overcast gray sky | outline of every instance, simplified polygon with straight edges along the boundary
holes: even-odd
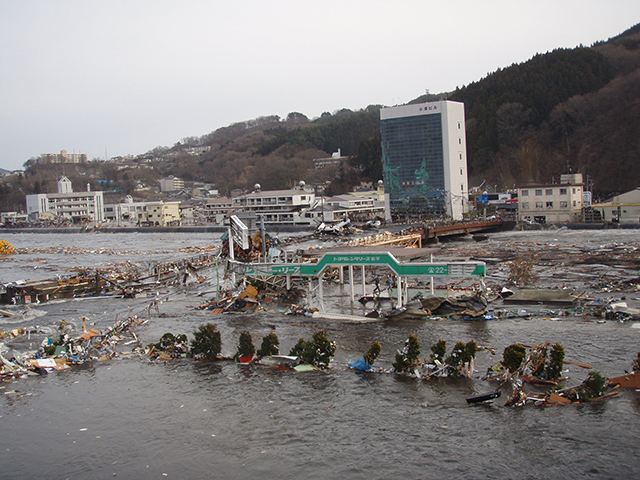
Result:
[[[66,149],[70,153],[87,153],[90,158],[143,153],[159,145],[171,146],[186,136],[199,136],[236,122],[272,114],[283,117],[295,110],[311,118],[343,108],[357,110],[372,104],[393,105],[409,101],[426,92],[439,93],[469,84],[496,70],[557,48],[590,44],[617,35],[640,21],[640,0],[513,1],[335,0],[245,0],[229,1],[207,0],[0,0],[0,168],[19,169],[29,158]]]

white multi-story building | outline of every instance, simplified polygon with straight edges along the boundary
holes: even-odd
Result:
[[[417,217],[447,215],[459,221],[468,209],[468,180],[464,104],[448,100],[383,108],[380,112],[384,185],[390,199],[390,207],[392,215]]]
[[[584,196],[582,174],[565,174],[561,175],[560,183],[527,185],[518,188],[518,221],[546,224],[574,223],[581,221]]]
[[[206,200],[202,206],[203,214],[207,223],[223,224],[224,220],[230,213],[234,209],[232,198],[222,197],[217,198]]]
[[[104,207],[104,214],[105,220],[119,224],[137,224],[146,221],[146,202],[134,202],[132,196],[126,195],[124,203],[112,204],[106,204]]]
[[[75,222],[90,221],[99,223],[104,221],[104,214],[103,191],[91,191],[87,183],[87,191],[83,192],[74,192],[68,178],[63,176],[58,182],[58,193],[44,194],[35,194],[26,196],[27,213],[32,220],[38,220],[44,212],[49,212],[59,219],[70,219]]]
[[[160,186],[161,192],[167,192],[178,191],[184,189],[184,180],[176,177],[171,176],[160,180]]]
[[[232,211],[243,219],[244,223],[250,222],[247,213],[259,218],[261,214],[265,224],[276,225],[290,225],[315,227],[323,222],[336,222],[348,218],[354,220],[369,220],[377,217],[389,219],[388,204],[385,200],[384,190],[380,187],[374,191],[345,194],[328,198],[316,196],[314,192],[302,189],[269,191],[257,191],[247,194],[232,198]]]
[[[263,215],[265,224],[300,225],[310,225],[310,219],[304,214],[318,204],[314,193],[300,189],[295,190],[255,191],[249,194],[239,196],[232,199],[233,211],[252,212],[257,215]]]

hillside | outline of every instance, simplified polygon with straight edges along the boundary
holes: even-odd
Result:
[[[465,103],[470,186],[488,184],[503,189],[530,182],[545,182],[569,171],[580,172],[591,180],[596,197],[603,198],[640,186],[640,23],[617,36],[589,47],[556,50],[536,56],[526,62],[511,65],[453,92],[417,97],[412,103],[448,98]],[[154,185],[161,176],[174,175],[188,182],[215,183],[223,195],[237,188],[251,189],[256,182],[264,189],[289,188],[300,180],[315,184],[331,182],[328,193],[341,193],[361,181],[378,181],[381,177],[381,163],[379,105],[372,105],[359,111],[341,110],[311,120],[301,113],[292,112],[285,118],[266,116],[220,128],[205,136],[185,138],[171,147],[158,147],[132,161],[119,163],[91,163],[87,165],[37,165],[29,161],[23,178],[16,178],[0,183],[0,210],[24,209],[24,194],[55,191],[56,178],[64,172],[75,185],[90,184],[91,188],[111,191],[115,201],[127,194],[142,196],[135,186],[141,184]],[[314,170],[312,159],[329,156],[338,150],[351,157],[345,167]],[[193,154],[196,147],[208,151]]]
[[[580,172],[592,179],[595,193],[604,196],[633,189],[640,184],[640,48],[640,24],[618,36],[589,48],[581,47],[569,50],[557,50],[496,72],[479,81],[452,93],[449,98],[465,102],[470,176],[471,185],[486,179],[489,183],[507,187],[520,183],[546,181],[568,171]]]

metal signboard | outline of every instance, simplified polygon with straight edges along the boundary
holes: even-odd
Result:
[[[286,275],[319,276],[328,266],[345,265],[355,266],[360,265],[387,265],[400,276],[454,276],[461,277],[486,275],[486,264],[482,262],[459,262],[435,263],[399,262],[391,253],[360,254],[356,253],[353,254],[325,254],[317,263],[259,264],[245,264],[245,274],[262,275]]]
[[[231,215],[230,220],[231,232],[234,242],[240,245],[243,250],[247,250],[249,247],[249,230],[247,226],[235,215]]]

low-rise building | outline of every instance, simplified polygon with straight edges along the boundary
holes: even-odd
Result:
[[[637,187],[636,189],[613,197],[606,202],[592,205],[593,209],[600,212],[602,221],[618,223],[621,225],[640,225],[640,187]]]
[[[142,222],[155,226],[176,226],[180,225],[180,201],[155,201],[153,202],[146,202],[145,220]]]
[[[565,174],[561,175],[560,183],[542,184],[535,184],[518,187],[518,221],[527,222],[543,224],[553,224],[574,223],[581,222],[584,197],[582,174]]]
[[[184,189],[184,180],[172,176],[160,179],[160,188],[161,192],[170,192],[182,190]]]
[[[247,213],[257,217],[262,216],[265,224],[306,226],[315,228],[318,224],[337,222],[347,218],[357,221],[365,221],[377,218],[390,220],[390,214],[388,198],[384,193],[384,188],[380,185],[376,190],[353,192],[348,194],[325,198],[316,196],[315,192],[303,186],[292,190],[264,191],[255,191],[249,194],[239,196],[232,199],[232,211],[243,219],[247,219]]]
[[[122,224],[137,224],[146,221],[146,202],[135,202],[131,196],[127,195],[123,203],[111,204],[105,204],[104,209],[104,213],[105,221],[113,222],[119,225]]]
[[[28,215],[23,212],[17,212],[13,211],[11,212],[0,212],[0,223],[7,225],[16,225],[28,222]]]
[[[203,215],[207,223],[223,224],[225,219],[234,209],[232,198],[220,197],[219,198],[209,199],[202,204]]]

